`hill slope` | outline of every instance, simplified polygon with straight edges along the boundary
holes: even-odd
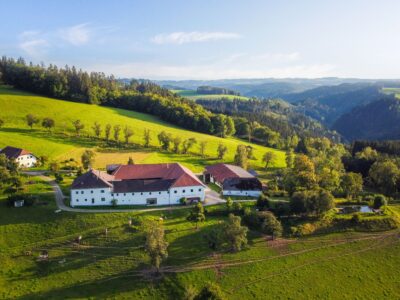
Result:
[[[359,106],[355,108],[350,112],[342,116],[334,123],[333,128],[350,140],[359,139],[367,139],[371,140],[378,139],[400,139],[400,101],[392,96],[388,96],[378,101],[375,101],[364,106]]]
[[[130,141],[137,144],[143,144],[143,135],[144,129],[149,129],[152,137],[151,145],[154,147],[151,151],[141,148],[134,151],[135,153],[124,154],[122,159],[117,155],[107,155],[106,159],[100,150],[95,161],[102,163],[95,167],[104,167],[104,163],[125,162],[129,155],[134,155],[134,159],[137,163],[144,162],[156,162],[175,161],[180,162],[196,171],[200,171],[205,164],[214,163],[219,143],[223,143],[229,148],[225,160],[228,162],[232,161],[237,145],[242,144],[251,145],[254,149],[254,154],[257,160],[250,161],[251,166],[259,169],[262,165],[260,160],[263,154],[269,150],[276,152],[278,157],[275,167],[284,167],[284,152],[249,143],[233,138],[222,139],[217,137],[185,130],[165,122],[153,116],[126,110],[52,99],[24,92],[3,86],[0,90],[0,116],[5,122],[4,127],[0,129],[0,148],[7,145],[12,145],[29,149],[39,156],[45,155],[52,159],[66,159],[71,157],[78,158],[85,148],[91,148],[95,149],[98,145],[95,140],[84,136],[93,135],[91,127],[96,120],[104,126],[107,122],[112,125],[130,126],[135,132]],[[203,159],[195,155],[182,155],[160,152],[155,147],[158,146],[157,134],[164,130],[183,139],[194,137],[198,142],[203,141],[207,142],[206,152],[207,158]],[[29,113],[35,114],[40,118],[49,117],[55,120],[56,126],[53,134],[49,134],[38,126],[31,131],[25,122],[25,116]],[[86,125],[80,138],[74,137],[72,121],[79,119]],[[198,144],[193,147],[192,152],[198,152]],[[123,135],[121,131],[121,141]]]

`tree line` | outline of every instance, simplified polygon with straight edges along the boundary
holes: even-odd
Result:
[[[137,111],[154,115],[164,120],[190,130],[221,136],[227,136],[235,134],[234,121],[226,115],[212,113],[192,101],[183,98],[151,82],[133,80],[127,84],[118,80],[113,76],[107,76],[103,73],[97,72],[85,72],[74,67],[65,66],[63,69],[51,64],[49,66],[29,64],[22,58],[16,60],[3,56],[0,62],[0,79],[6,84],[12,85],[16,88],[63,100],[101,105]]]

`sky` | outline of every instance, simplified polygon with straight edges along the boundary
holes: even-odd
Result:
[[[331,77],[377,78],[400,79],[400,1],[396,0],[278,0],[186,0],[106,1],[52,0],[2,1],[0,24],[0,54],[16,58],[20,56],[35,63],[55,64],[59,66],[72,65],[88,71],[99,71],[119,77],[161,79],[286,78],[302,77],[307,78]]]

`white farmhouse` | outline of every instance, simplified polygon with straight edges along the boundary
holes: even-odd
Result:
[[[209,182],[217,184],[222,190],[222,195],[233,196],[244,196],[257,197],[261,195],[262,191],[262,185],[260,181],[252,174],[248,172],[242,168],[238,166],[220,163],[212,166],[207,166],[204,174],[205,182],[208,183]]]
[[[109,206],[115,203],[118,205],[172,205],[180,203],[180,199],[185,198],[189,201],[204,201],[205,197],[205,185],[188,169],[177,163],[155,164],[123,165],[118,166],[111,174],[101,171],[93,169],[75,179],[71,187],[71,206]]]
[[[37,161],[38,160],[36,156],[29,151],[27,150],[22,149],[9,146],[6,147],[0,150],[0,155],[3,154],[9,159],[14,160],[18,163],[20,167],[32,167],[36,165]]]

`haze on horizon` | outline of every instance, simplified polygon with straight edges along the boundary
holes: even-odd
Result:
[[[290,1],[234,0],[210,1],[125,1],[83,1],[73,0],[69,2],[20,0],[1,4],[3,13],[0,22],[0,54],[15,57],[23,56],[27,61],[51,63],[61,66],[68,64],[90,71],[100,71],[120,77],[159,79],[175,79],[295,78],[342,77],[400,79],[400,40],[397,36],[400,29],[400,2],[393,0],[371,1],[352,0],[320,1],[312,0]]]

